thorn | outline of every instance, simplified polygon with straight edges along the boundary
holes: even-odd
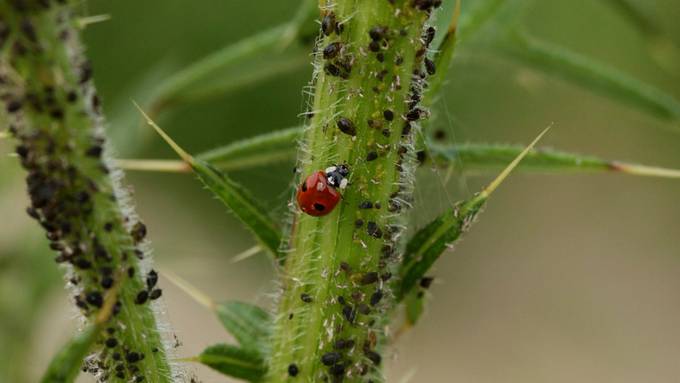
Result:
[[[521,161],[533,148],[547,132],[552,128],[552,124],[545,129],[508,165],[487,187],[483,189],[479,196],[482,198],[487,198],[507,177]]]
[[[620,162],[609,162],[609,168],[613,171],[632,175],[667,178],[680,178],[680,170],[642,165],[622,163]]]
[[[96,15],[78,18],[76,22],[79,29],[84,29],[90,25],[110,20],[112,15],[108,14],[99,14],[101,15]]]
[[[171,283],[175,285],[201,305],[213,311],[216,309],[216,303],[205,293],[196,287],[191,284],[187,281],[171,271],[161,270],[161,275],[168,279]]]
[[[262,249],[260,245],[257,245],[245,250],[239,254],[233,257],[230,261],[232,264],[235,263],[242,261],[255,255],[259,253]]]
[[[192,168],[185,163],[187,162],[175,160],[155,160],[133,159],[118,159],[114,161],[117,166],[125,170],[132,171],[153,171],[157,172],[180,173],[190,172]]]
[[[149,117],[135,101],[132,101],[135,106],[146,120],[149,125],[154,128],[159,135],[165,140],[178,155],[182,160],[191,165],[194,161],[193,157],[185,151],[166,133]]]

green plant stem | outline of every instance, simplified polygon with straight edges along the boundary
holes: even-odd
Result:
[[[344,26],[339,34],[334,33],[321,40],[316,59],[315,94],[311,104],[312,118],[305,130],[299,165],[301,183],[308,175],[332,165],[346,163],[351,170],[350,185],[343,193],[342,201],[333,211],[323,217],[295,214],[284,272],[283,289],[274,326],[271,354],[267,382],[339,380],[342,376],[345,382],[381,381],[380,354],[385,335],[382,331],[391,302],[390,292],[384,282],[397,263],[402,245],[400,241],[402,215],[410,198],[414,155],[412,141],[417,124],[406,130],[404,116],[418,112],[408,106],[411,85],[417,94],[421,86],[411,75],[422,72],[422,57],[415,54],[424,46],[420,39],[427,17],[427,13],[413,8],[411,1],[343,0],[334,2],[320,2],[324,17],[332,14]],[[381,55],[371,51],[369,31],[377,27],[387,27],[376,34]],[[322,58],[322,52],[336,41],[343,45],[338,51]],[[369,201],[379,207],[360,209],[360,203]],[[294,379],[289,372],[291,364],[298,371]],[[385,118],[385,111],[389,111],[393,117]]]
[[[114,180],[114,173],[103,154],[105,143],[102,134],[100,107],[92,81],[91,67],[81,53],[76,23],[69,5],[45,5],[36,1],[0,2],[0,28],[4,28],[0,65],[7,75],[2,86],[4,97],[2,103],[8,114],[9,129],[18,141],[16,151],[23,167],[28,171],[27,183],[31,204],[28,211],[45,229],[52,249],[58,253],[55,260],[68,266],[69,283],[75,303],[90,324],[101,313],[103,298],[117,282],[121,284],[117,300],[113,306],[113,316],[97,331],[90,361],[84,368],[92,373],[109,377],[109,381],[121,382],[142,378],[147,382],[170,382],[172,376],[149,299],[142,302],[139,297],[147,289],[146,274],[150,265],[148,260],[143,264],[139,259],[148,256],[143,252],[145,228],[125,201],[127,197]],[[114,366],[121,363],[124,368],[119,375]]]

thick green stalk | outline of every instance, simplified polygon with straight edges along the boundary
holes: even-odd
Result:
[[[349,183],[338,206],[326,216],[314,217],[295,211],[278,312],[274,326],[272,354],[269,360],[267,381],[381,381],[380,352],[386,336],[384,326],[393,302],[387,283],[400,260],[403,210],[408,207],[411,196],[415,158],[413,139],[419,120],[429,114],[417,106],[426,72],[422,65],[426,46],[422,36],[432,2],[406,0],[340,0],[332,2],[321,1],[323,37],[316,52],[315,94],[311,104],[311,118],[305,131],[298,168],[300,183],[310,174],[334,164],[346,164],[351,172]]]
[[[159,297],[162,291],[155,287],[157,276],[149,270],[144,240],[146,229],[127,204],[127,196],[117,184],[120,174],[111,168],[103,155],[105,143],[99,101],[92,83],[92,69],[82,53],[71,8],[66,2],[21,0],[0,2],[0,68],[2,75],[2,103],[8,114],[9,129],[19,142],[16,151],[24,168],[28,171],[27,184],[31,202],[28,213],[40,223],[46,231],[52,249],[59,253],[54,260],[65,265],[74,302],[88,322],[92,323],[101,311],[106,293],[119,283],[120,290],[113,308],[113,315],[97,333],[97,338],[83,369],[92,373],[100,379],[115,382],[141,381],[150,382],[170,382],[172,375],[156,324],[151,301]]]

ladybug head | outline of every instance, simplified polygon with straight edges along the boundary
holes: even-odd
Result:
[[[336,188],[343,189],[347,186],[348,182],[347,177],[350,173],[349,168],[345,163],[340,165],[335,165],[328,167],[325,171],[328,182],[329,185]]]

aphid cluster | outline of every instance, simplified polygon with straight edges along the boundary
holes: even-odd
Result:
[[[55,262],[71,266],[69,282],[75,292],[73,301],[86,317],[93,317],[104,304],[107,294],[118,283],[123,284],[120,291],[136,284],[143,285],[142,280],[133,280],[138,269],[137,258],[143,258],[143,252],[138,246],[144,239],[147,230],[143,224],[121,214],[108,165],[104,159],[104,140],[94,127],[99,119],[100,102],[91,83],[93,71],[91,65],[80,57],[66,8],[61,6],[65,1],[35,1],[14,0],[0,7],[0,49],[6,48],[7,63],[17,75],[26,77],[30,81],[14,82],[0,73],[0,98],[8,115],[10,131],[17,140],[16,152],[22,166],[28,173],[26,180],[30,203],[26,213],[44,228],[51,249],[57,253]],[[144,381],[144,375],[136,365],[145,355],[126,343],[120,335],[129,330],[120,319],[123,305],[130,309],[134,307],[119,294],[113,308],[113,317],[100,339],[101,351],[90,358],[83,368],[104,381],[113,376],[135,382]],[[162,291],[156,287],[158,275],[152,270],[146,276],[147,288],[137,295],[136,304],[160,297]],[[69,47],[68,61],[42,56],[53,49],[50,27],[54,28],[61,44]],[[54,25],[35,24],[32,16],[43,11]],[[3,10],[12,9],[4,15]]]

